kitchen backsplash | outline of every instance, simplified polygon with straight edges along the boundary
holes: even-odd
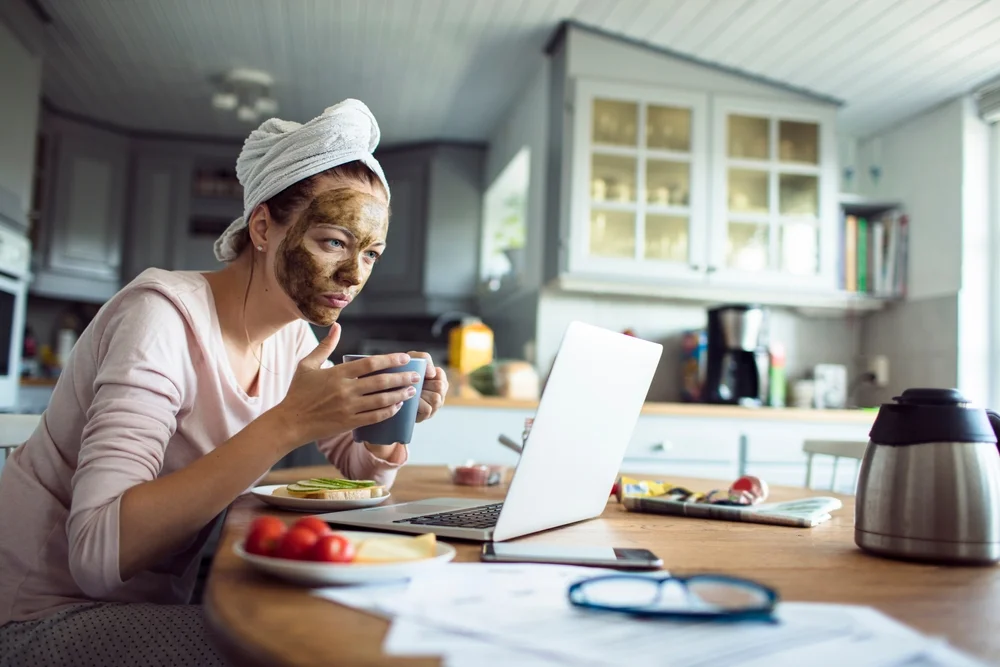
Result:
[[[617,296],[609,297],[569,294],[556,291],[542,291],[538,312],[537,366],[543,373],[551,366],[566,326],[575,319],[614,330],[632,329],[639,337],[664,344],[663,354],[649,393],[649,401],[680,401],[680,348],[682,332],[706,326],[706,307],[700,306]],[[861,320],[850,316],[834,318],[809,318],[784,310],[770,308],[770,341],[784,343],[787,356],[787,377],[791,380],[801,377],[819,363],[845,364],[853,379],[861,346]]]

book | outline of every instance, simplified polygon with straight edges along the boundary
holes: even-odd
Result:
[[[869,290],[869,270],[868,239],[869,233],[868,222],[866,218],[862,217],[858,219],[857,273],[857,291],[861,293],[867,293]]]
[[[885,223],[881,220],[874,220],[871,225],[871,272],[870,291],[876,295],[883,295],[885,290],[884,286],[885,232]]]
[[[789,501],[751,505],[727,505],[712,503],[686,502],[669,499],[665,497],[631,496],[626,495],[622,499],[622,504],[627,511],[707,519],[768,524],[795,527],[813,527],[831,519],[831,512],[841,508],[843,504],[839,499],[831,497],[812,497]]]
[[[858,221],[856,216],[852,215],[848,215],[845,222],[846,226],[845,235],[845,289],[850,292],[857,292],[857,253]]]

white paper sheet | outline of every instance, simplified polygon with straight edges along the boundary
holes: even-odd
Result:
[[[943,642],[922,635],[871,608],[828,604],[782,603],[777,612],[779,624],[755,623],[685,622],[634,618],[629,616],[580,609],[568,604],[567,590],[572,581],[608,571],[558,565],[456,563],[398,586],[322,589],[316,595],[396,619],[383,649],[394,655],[443,655],[449,665],[484,664],[485,657],[499,656],[494,664],[561,665],[619,665],[634,661],[650,667],[714,667],[721,664],[744,667],[848,665],[852,667],[971,667],[982,663],[962,655]]]
[[[513,646],[500,645],[484,639],[453,632],[406,617],[398,617],[394,621],[383,646],[384,652],[389,655],[404,656],[445,656],[445,663],[448,667],[479,666],[500,666],[517,665],[521,667],[562,667],[573,663],[521,650]]]

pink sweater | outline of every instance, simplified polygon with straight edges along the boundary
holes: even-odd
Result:
[[[199,553],[218,519],[203,528],[189,543],[153,567],[123,582],[119,574],[119,499],[127,488],[176,471],[226,441],[285,396],[298,361],[316,347],[316,337],[303,320],[285,327],[264,343],[258,397],[249,397],[236,382],[225,351],[210,286],[200,274],[148,269],[107,303],[79,339],[37,431],[9,457],[0,476],[0,623],[41,618],[74,603],[97,601],[183,603],[189,600],[195,583]],[[346,434],[317,444],[329,461],[348,477],[373,479],[391,485],[398,467],[376,457]]]

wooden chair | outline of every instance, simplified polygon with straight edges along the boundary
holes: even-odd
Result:
[[[34,431],[41,420],[41,415],[17,414],[0,414],[0,449],[3,453],[0,462],[5,462],[8,455],[17,447],[27,440]]]
[[[830,490],[835,490],[839,458],[855,459],[855,480],[860,467],[860,463],[868,444],[866,441],[844,441],[806,440],[803,445],[803,451],[807,457],[807,467],[805,484],[806,488],[812,488],[812,468],[814,456],[818,454],[833,457],[833,471],[830,484]]]

